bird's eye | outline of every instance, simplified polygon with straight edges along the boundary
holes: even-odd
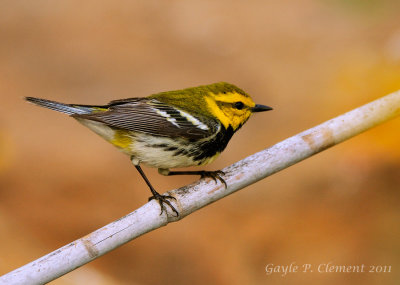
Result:
[[[244,103],[239,101],[239,102],[234,103],[234,108],[239,109],[237,110],[242,110],[244,107]]]

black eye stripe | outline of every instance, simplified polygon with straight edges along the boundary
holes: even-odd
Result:
[[[239,101],[233,104],[234,108],[238,109],[239,110],[243,109],[244,107],[244,103]]]

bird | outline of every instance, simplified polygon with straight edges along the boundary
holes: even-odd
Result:
[[[114,100],[105,105],[93,105],[67,104],[45,99],[30,97],[24,97],[30,103],[66,114],[96,133],[129,156],[131,161],[150,189],[152,195],[149,200],[157,200],[161,208],[160,216],[168,205],[178,218],[179,213],[169,201],[177,199],[169,195],[163,195],[156,191],[143,171],[140,165],[157,168],[159,173],[166,176],[177,175],[198,175],[202,178],[210,178],[227,186],[226,181],[221,177],[225,173],[221,171],[171,171],[170,168],[179,168],[193,166],[204,166],[214,161],[225,149],[232,136],[244,125],[253,113],[269,111],[271,107],[255,103],[248,94],[238,87],[232,84],[224,82],[210,84],[173,91],[161,92],[145,97],[138,97]]]

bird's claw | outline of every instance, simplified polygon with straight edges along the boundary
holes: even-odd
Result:
[[[212,179],[217,183],[219,179],[219,181],[224,184],[225,188],[227,188],[227,184],[225,180],[220,176],[225,174],[223,171],[219,170],[216,171],[204,171],[200,174],[201,176],[201,178],[207,178],[207,177]]]
[[[148,201],[150,201],[154,199],[157,200],[160,205],[161,209],[160,216],[165,211],[167,212],[164,204],[167,204],[176,215],[176,217],[179,217],[179,214],[177,210],[176,210],[168,199],[171,199],[176,200],[176,198],[172,196],[168,195],[162,195],[157,192],[152,195],[154,196],[149,197]]]

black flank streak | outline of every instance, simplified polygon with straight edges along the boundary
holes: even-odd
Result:
[[[178,149],[177,147],[169,147],[164,150],[168,151],[174,151]]]
[[[168,148],[169,147],[168,144],[154,144],[152,145],[147,145],[147,147],[162,148]]]
[[[175,156],[181,155],[190,156],[189,152],[183,149],[180,149],[174,153],[174,157]]]

